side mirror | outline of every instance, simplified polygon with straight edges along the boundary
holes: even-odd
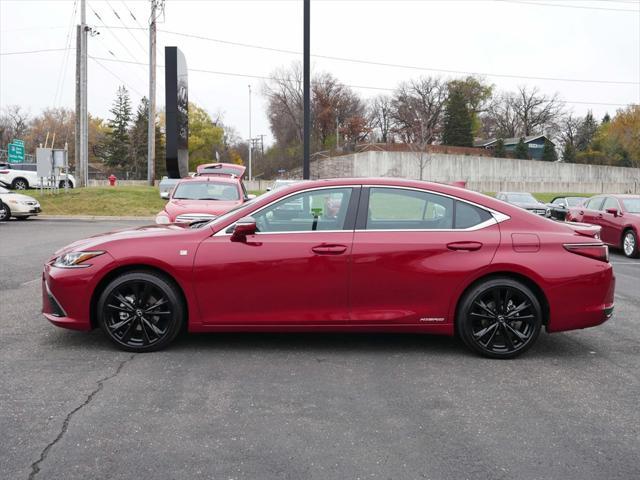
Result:
[[[606,209],[606,212],[611,214],[615,216],[613,217],[618,217],[620,214],[620,212],[615,208],[610,208]]]
[[[246,201],[252,200],[254,199],[258,197],[254,194],[248,194],[245,198]]]
[[[169,199],[169,192],[167,191],[162,191],[164,192],[160,192],[160,197],[163,199]]]
[[[237,222],[234,230],[231,236],[231,241],[236,242],[246,242],[247,236],[255,234],[257,230],[256,220],[252,217],[248,216],[242,218]]]

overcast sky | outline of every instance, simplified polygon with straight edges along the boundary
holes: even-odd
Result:
[[[311,0],[311,54],[415,67],[403,68],[312,57],[312,70],[330,72],[344,83],[352,86],[365,98],[392,90],[399,82],[423,75],[463,76],[454,72],[480,73],[499,90],[511,90],[520,85],[538,86],[546,94],[558,93],[568,104],[578,115],[592,109],[597,118],[630,103],[640,103],[640,0]],[[165,17],[158,26],[158,65],[164,65],[164,45],[176,45],[185,53],[189,69],[266,77],[277,68],[301,58],[303,10],[302,0],[166,0]],[[48,106],[74,107],[75,51],[57,51],[27,54],[6,54],[33,50],[75,48],[75,25],[79,20],[79,1],[37,0],[0,0],[0,106],[20,104],[34,114]],[[89,112],[106,118],[118,84],[126,84],[135,107],[142,95],[148,95],[148,67],[109,60],[147,63],[148,33],[139,27],[147,25],[150,7],[149,0],[93,0],[87,2],[87,22],[101,34],[89,39],[89,55],[100,59],[89,59]],[[248,84],[253,88],[253,136],[270,133],[261,91],[263,79],[193,71],[189,73],[189,97],[213,114],[222,113],[225,122],[247,138],[249,121]],[[225,41],[291,51],[284,53],[176,35],[175,32]],[[164,69],[158,68],[158,105],[164,105]]]

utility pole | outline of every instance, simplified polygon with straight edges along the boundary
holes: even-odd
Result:
[[[85,187],[88,183],[88,125],[87,92],[87,42],[88,28],[86,24],[86,0],[81,0],[81,23],[77,30],[77,45],[79,48],[77,52],[76,65],[76,156],[76,171],[78,178],[78,186]]]
[[[304,0],[303,39],[304,46],[303,51],[303,71],[304,78],[303,82],[304,104],[303,141],[303,179],[310,179],[310,88],[310,0]]]
[[[261,144],[261,161],[264,161],[264,139],[265,135],[264,134],[260,134],[262,135],[259,135]]]
[[[252,152],[253,142],[251,128],[252,119],[251,118],[251,109],[252,111],[251,102],[251,86],[249,83],[248,87],[249,97],[249,159],[248,157],[249,165],[249,169],[248,178],[250,182],[252,179]]]
[[[151,13],[149,29],[149,84],[148,137],[147,180],[149,185],[153,186],[155,182],[155,127],[156,105],[156,29],[157,7],[158,0],[151,0]]]

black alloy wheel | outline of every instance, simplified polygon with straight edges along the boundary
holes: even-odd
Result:
[[[109,283],[100,296],[97,307],[98,322],[111,340],[122,349],[135,352],[144,352],[158,350],[168,345],[178,335],[185,320],[185,310],[179,294],[172,282],[160,275],[149,272],[128,272]]]
[[[28,188],[28,182],[25,180],[21,178],[17,179],[15,179],[12,184],[12,188],[15,190],[27,190]]]
[[[528,287],[517,281],[507,278],[495,278],[481,283],[466,293],[461,302],[457,320],[458,332],[461,338],[470,349],[484,356],[492,358],[512,358],[522,353],[532,346],[540,333],[542,322],[542,310],[539,302],[535,295]]]
[[[7,205],[0,201],[0,221],[8,221],[11,215],[10,209]]]

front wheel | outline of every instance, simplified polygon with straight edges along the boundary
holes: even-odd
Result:
[[[637,258],[640,253],[638,243],[637,235],[633,230],[629,229],[624,232],[622,242],[623,251],[626,257],[631,258]]]
[[[542,311],[540,303],[536,296],[526,285],[509,278],[495,278],[484,281],[470,289],[463,297],[459,306],[456,322],[457,330],[464,343],[472,350],[486,357],[505,359],[520,355],[534,344],[541,330],[542,320]]]
[[[176,287],[165,277],[154,273],[137,271],[124,274],[111,281],[100,295],[97,306],[98,322],[110,339],[121,349],[136,352],[145,352],[158,350],[163,348],[173,341],[180,331],[185,319],[185,310]]]
[[[12,183],[12,188],[15,190],[25,190],[29,187],[28,183],[25,179],[19,178],[20,179],[15,179]]]
[[[11,212],[8,206],[1,202],[0,203],[0,221],[8,221],[11,215]]]

